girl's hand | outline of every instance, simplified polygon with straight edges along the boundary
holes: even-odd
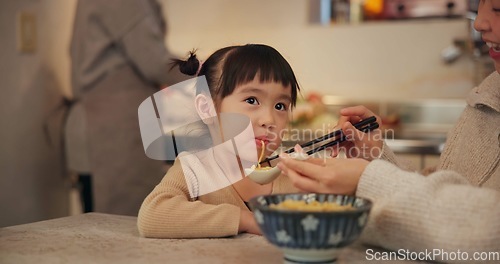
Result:
[[[330,193],[354,195],[359,181],[362,174],[369,162],[363,159],[339,159],[333,158],[323,159],[313,158],[303,161],[295,160],[282,154],[280,161],[277,165],[282,171],[292,182],[294,186],[306,192]]]
[[[337,127],[340,127],[343,131],[347,138],[347,141],[340,145],[332,149],[332,156],[336,157],[341,149],[343,150],[348,158],[361,158],[370,161],[379,157],[382,154],[383,140],[381,129],[377,129],[364,133],[355,128],[352,124],[356,123],[371,116],[375,116],[375,114],[364,106],[355,106],[341,109],[340,113],[341,115],[338,122]],[[377,122],[382,125],[380,117],[376,116]]]
[[[241,209],[243,210],[240,210],[240,220],[238,232],[241,233],[245,232],[253,234],[262,235],[262,234],[258,225],[254,218],[253,213],[249,211],[245,210]]]

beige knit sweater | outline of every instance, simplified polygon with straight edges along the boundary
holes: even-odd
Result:
[[[393,250],[406,249],[418,252],[435,249],[442,249],[449,252],[467,251],[472,258],[473,252],[493,251],[500,252],[500,75],[495,72],[483,81],[481,85],[473,90],[466,100],[468,104],[455,127],[450,133],[441,159],[438,171],[426,177],[412,172],[404,171],[391,163],[397,163],[393,154],[387,149],[382,158],[391,161],[377,160],[370,163],[361,177],[356,194],[374,200],[374,206],[363,236],[365,242]]]
[[[240,210],[249,210],[232,185],[217,191],[206,194],[193,201],[190,196],[180,161],[176,160],[162,180],[145,199],[138,214],[138,228],[141,235],[145,237],[158,238],[194,238],[221,237],[237,235],[240,217]],[[281,175],[273,182],[272,193],[286,193],[298,191],[286,177]]]

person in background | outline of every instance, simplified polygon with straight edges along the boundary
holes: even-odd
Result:
[[[161,6],[154,0],[79,0],[77,5],[71,42],[70,53],[72,64],[71,74],[73,94],[76,105],[80,105],[81,112],[73,111],[69,118],[84,119],[77,122],[84,122],[87,129],[89,171],[92,179],[92,188],[95,206],[92,210],[98,212],[128,215],[137,215],[142,200],[154,187],[168,168],[164,162],[152,160],[146,157],[141,140],[138,121],[138,106],[146,98],[165,86],[186,79],[177,74],[169,73],[171,54],[165,45],[166,26],[162,14]]]
[[[496,70],[477,87],[472,90],[467,98],[467,106],[453,129],[449,134],[437,171],[427,176],[401,169],[394,155],[382,140],[377,140],[355,129],[352,124],[373,115],[366,107],[359,106],[342,109],[339,125],[346,133],[350,142],[344,147],[351,156],[346,159],[335,159],[299,161],[291,159],[283,155],[278,165],[299,189],[310,192],[338,193],[355,195],[371,199],[375,203],[362,238],[364,242],[392,250],[406,249],[415,252],[438,249],[447,252],[466,252],[471,258],[475,252],[500,252],[500,71],[500,0],[482,0],[479,4],[478,15],[474,24],[475,29],[482,33],[482,38],[490,47],[490,55],[494,61]],[[450,261],[443,255],[440,260]]]
[[[228,155],[220,155],[220,140],[215,140],[213,148],[204,151],[203,157],[197,160],[192,157],[186,165],[183,153],[179,154],[173,166],[152,192],[145,199],[138,214],[138,229],[141,236],[153,238],[196,238],[233,236],[243,232],[260,234],[259,227],[246,203],[254,196],[274,193],[297,192],[286,176],[280,176],[271,183],[260,185],[243,176],[238,165],[236,170],[227,169]],[[260,44],[248,44],[228,47],[216,50],[202,65],[193,53],[187,61],[177,61],[182,72],[188,75],[205,76],[210,95],[198,94],[195,101],[198,114],[206,123],[204,130],[211,132],[217,131],[227,137],[223,128],[224,120],[220,121],[221,125],[215,124],[206,117],[212,112],[217,112],[216,119],[221,120],[224,114],[239,114],[250,118],[248,126],[253,132],[249,148],[256,147],[258,153],[271,154],[280,146],[282,133],[289,121],[290,110],[296,103],[299,86],[291,67],[278,51],[271,47]],[[240,180],[217,190],[193,196],[191,190],[196,189],[188,179],[204,177],[210,169],[209,180],[199,180],[200,184],[216,184],[216,177],[241,178]],[[242,160],[248,155],[247,150],[243,148],[233,153],[233,157]],[[233,122],[228,126],[236,126]],[[226,138],[225,141],[232,142]]]

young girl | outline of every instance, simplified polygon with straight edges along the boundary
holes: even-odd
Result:
[[[295,104],[299,87],[291,67],[278,51],[266,45],[250,44],[242,46],[232,46],[221,49],[213,53],[202,65],[193,52],[187,61],[175,61],[183,73],[191,75],[205,76],[211,96],[197,95],[195,105],[201,118],[213,116],[209,112],[214,108],[218,116],[231,113],[243,115],[249,118],[255,139],[251,139],[259,154],[264,147],[265,155],[270,155],[281,143],[281,131],[285,129],[289,120],[289,111]],[[251,212],[245,204],[253,196],[297,191],[286,177],[280,176],[274,182],[264,185],[256,184],[246,177],[224,188],[209,192],[193,199],[192,191],[187,183],[179,157],[163,179],[145,199],[138,214],[138,230],[143,237],[166,238],[191,238],[232,236],[242,232],[259,234],[260,232]],[[218,129],[218,125],[204,120],[211,132]],[[224,161],[212,155],[216,166],[224,166]],[[210,108],[210,102],[215,106]]]

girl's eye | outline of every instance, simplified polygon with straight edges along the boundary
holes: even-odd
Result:
[[[256,98],[252,97],[245,99],[246,102],[253,105],[258,104],[258,102]]]
[[[281,111],[286,111],[287,109],[286,105],[282,103],[279,103],[275,105],[275,109]]]
[[[493,12],[498,12],[496,13],[500,12],[500,1],[496,0],[492,0],[494,1],[491,1],[491,8]],[[485,1],[483,0],[481,2],[480,0],[479,6],[482,6],[483,5]]]

